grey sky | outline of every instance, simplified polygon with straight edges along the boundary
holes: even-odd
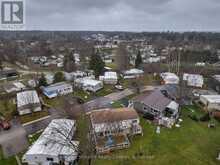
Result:
[[[86,30],[127,31],[163,31],[167,30],[182,31],[196,30],[203,31],[220,31],[220,0],[26,0],[26,26],[28,30]]]

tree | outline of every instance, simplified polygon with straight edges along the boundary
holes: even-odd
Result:
[[[117,69],[121,71],[129,69],[129,60],[128,53],[126,49],[126,45],[124,44],[120,44],[117,50],[116,55]]]
[[[63,73],[64,72],[56,72],[54,76],[54,81],[52,82],[56,83],[60,82],[65,81],[65,77]]]
[[[77,139],[80,140],[79,149],[80,147],[80,163],[78,164],[86,164],[91,165],[92,161],[92,159],[94,152],[94,144],[92,143],[92,139],[90,133],[90,124],[88,116],[83,112],[82,112],[78,118],[77,121]]]
[[[42,74],[39,80],[39,87],[42,86],[47,86],[48,84],[44,74]]]
[[[70,53],[69,54],[65,56],[64,61],[64,70],[67,72],[72,72],[76,70],[75,58],[72,52]]]
[[[139,50],[135,61],[135,67],[138,68],[139,68],[142,63],[142,61],[141,52]]]
[[[98,54],[97,52],[96,54],[92,55],[89,63],[89,68],[93,70],[94,70],[95,76],[97,77],[103,72],[105,64],[101,58]]]
[[[1,58],[0,61],[0,70],[3,70],[3,63]]]

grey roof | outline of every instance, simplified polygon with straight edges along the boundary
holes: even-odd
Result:
[[[140,102],[148,106],[158,110],[160,111],[164,111],[165,109],[172,100],[166,97],[162,94],[160,90],[156,90],[150,94],[149,95],[145,94],[138,96],[134,99],[134,102]]]

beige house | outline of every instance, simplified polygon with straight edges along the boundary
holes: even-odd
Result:
[[[96,146],[96,151],[99,153],[104,153],[112,151],[112,150],[126,148],[130,146],[130,143],[127,137],[127,135],[131,135],[142,134],[142,129],[140,125],[140,121],[139,117],[137,113],[134,109],[130,108],[119,108],[117,109],[103,109],[90,112],[90,119],[92,127],[92,131],[91,133]]]

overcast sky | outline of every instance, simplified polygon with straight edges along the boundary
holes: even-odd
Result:
[[[175,31],[190,31],[194,30],[203,31],[220,31],[220,0],[26,0],[26,29],[29,30],[93,30],[116,31],[168,31],[166,30]]]

